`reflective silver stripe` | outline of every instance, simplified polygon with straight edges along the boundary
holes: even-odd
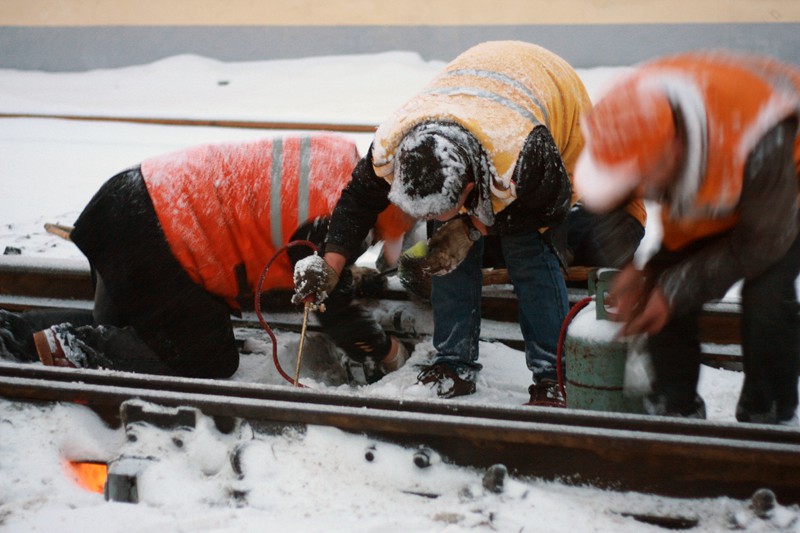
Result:
[[[309,213],[309,186],[311,167],[311,159],[312,155],[311,144],[311,136],[302,136],[300,142],[300,162],[298,188],[298,225],[303,223],[308,219]]]
[[[281,199],[282,195],[281,186],[281,182],[283,166],[283,152],[282,139],[277,138],[273,140],[272,149],[272,158],[270,172],[270,212],[271,234],[273,245],[278,248],[284,245],[283,241],[281,221]]]
[[[541,103],[536,95],[526,86],[517,80],[504,74],[493,71],[474,69],[457,69],[444,74],[448,77],[465,75],[486,78],[506,84],[516,89],[526,95],[539,110],[544,118],[545,126],[549,127],[549,116],[546,108]],[[507,101],[504,97],[497,97]],[[538,119],[536,122],[539,123]]]
[[[455,87],[453,88],[439,88],[431,89],[425,92],[429,94],[458,95],[460,94],[474,96],[494,101],[516,112],[535,125],[542,124],[533,113],[510,100],[493,92],[471,88],[463,88]]]

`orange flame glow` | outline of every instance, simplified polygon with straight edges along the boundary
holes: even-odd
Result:
[[[104,486],[107,478],[108,470],[107,464],[98,462],[70,461],[65,461],[64,464],[68,474],[79,486],[89,491],[102,494],[104,491]]]

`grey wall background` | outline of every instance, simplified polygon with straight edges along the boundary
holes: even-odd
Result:
[[[149,63],[169,56],[190,53],[225,61],[250,61],[328,55],[374,53],[397,50],[416,51],[425,59],[448,61],[467,48],[485,40],[516,39],[534,42],[552,50],[578,68],[605,66],[631,65],[655,56],[702,48],[726,48],[765,54],[800,64],[800,23],[767,23],[721,24],[695,24],[467,26],[154,26],[52,27],[0,26],[0,68],[53,71],[76,71],[100,68],[110,68]]]

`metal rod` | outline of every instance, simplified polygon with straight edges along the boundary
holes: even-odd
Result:
[[[306,333],[309,312],[311,303],[306,302],[304,306],[304,311],[300,335],[300,339],[295,373],[293,386],[298,388],[299,382],[299,376],[302,358],[304,342]]]

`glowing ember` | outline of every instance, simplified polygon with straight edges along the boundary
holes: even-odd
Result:
[[[64,464],[68,474],[79,486],[89,491],[101,494],[104,492],[104,486],[107,478],[108,468],[105,463],[93,462],[65,461]]]

